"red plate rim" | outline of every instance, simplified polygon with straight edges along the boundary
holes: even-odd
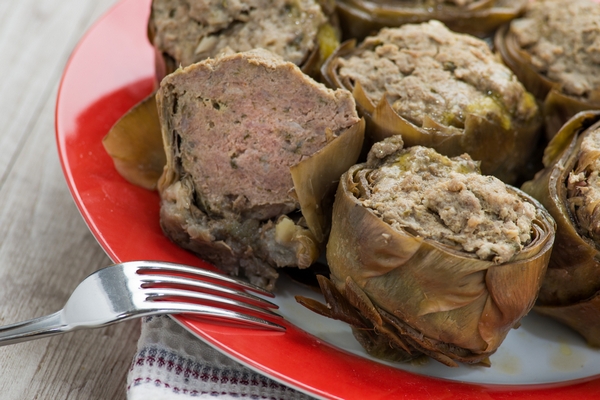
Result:
[[[55,120],[57,146],[64,175],[75,202],[91,231],[113,262],[147,259],[177,262],[205,268],[214,268],[173,244],[163,236],[158,223],[158,195],[130,184],[122,179],[115,170],[111,160],[102,148],[101,140],[117,119],[154,89],[154,53],[145,36],[151,0],[122,0],[93,25],[74,50],[64,71],[57,98]],[[409,398],[414,399],[562,399],[589,398],[600,393],[600,375],[581,380],[560,382],[553,384],[515,386],[470,384],[418,375],[371,361],[336,348],[290,324],[285,333],[263,332],[201,322],[184,316],[176,316],[176,320],[199,338],[247,366],[276,380],[316,397],[347,399]]]

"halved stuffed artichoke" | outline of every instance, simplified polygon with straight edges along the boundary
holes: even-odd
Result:
[[[600,207],[599,187],[600,164],[600,111],[586,111],[578,114],[568,121],[551,141],[545,151],[544,158],[545,169],[538,174],[534,180],[525,183],[522,188],[542,203],[557,222],[556,241],[535,309],[539,313],[553,317],[577,331],[593,346],[600,346]]]
[[[324,61],[338,45],[341,35],[335,13],[335,5],[333,0],[253,0],[224,2],[212,0],[153,0],[148,26],[148,38],[159,55],[157,59],[157,70],[164,70],[165,74],[169,74],[181,66],[185,67],[194,63],[226,53],[249,51],[255,48],[263,48],[280,55],[286,60],[298,65],[304,72],[314,77],[318,77],[320,67]]]
[[[341,177],[334,205],[333,224],[327,248],[327,259],[331,272],[330,281],[322,276],[319,280],[327,305],[300,296],[297,300],[317,313],[349,323],[358,341],[374,356],[395,360],[406,360],[425,354],[449,366],[456,366],[457,362],[486,364],[509,332],[533,306],[546,269],[554,239],[554,221],[537,201],[519,190],[506,185],[494,177],[481,175],[476,162],[466,155],[453,158],[443,156],[429,148],[418,146],[402,149],[402,138],[395,136],[373,145],[366,163],[355,165]]]
[[[482,37],[491,34],[500,26],[518,16],[523,10],[528,0],[406,0],[402,1],[386,0],[338,0],[337,4],[342,30],[346,38],[355,38],[362,39],[385,27],[397,27],[407,23],[417,23],[432,20],[442,21],[454,31],[467,33]]]
[[[384,28],[377,35],[367,38],[357,47],[354,41],[344,42],[324,64],[322,74],[330,87],[348,89],[354,94],[359,112],[367,121],[367,136],[373,143],[392,135],[401,135],[408,146],[419,145],[431,147],[448,156],[456,156],[466,152],[480,162],[483,173],[496,176],[507,183],[516,183],[537,144],[542,120],[534,97],[528,93],[513,73],[498,60],[485,42],[469,35],[453,33],[437,20],[421,24],[410,24],[391,29]]]
[[[566,2],[559,0],[539,0],[530,2],[524,15],[499,29],[495,36],[495,46],[506,64],[512,69],[526,88],[536,96],[543,105],[542,111],[545,118],[546,135],[550,140],[568,119],[580,111],[600,109],[600,80],[597,72],[600,61],[600,28],[597,23],[600,16],[600,3],[592,0],[578,0]]]

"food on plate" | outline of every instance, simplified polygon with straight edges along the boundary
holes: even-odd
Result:
[[[297,300],[317,313],[349,323],[357,340],[374,356],[395,360],[407,360],[424,354],[449,366],[456,366],[457,362],[485,364],[510,331],[533,306],[549,259],[554,239],[555,225],[551,217],[535,199],[493,177],[481,175],[477,163],[467,155],[449,158],[423,146],[404,147],[400,136],[393,136],[373,145],[366,163],[354,165],[341,177],[335,200],[331,231],[326,253],[331,272],[330,281],[323,277],[318,278],[327,304],[301,297]]]
[[[152,94],[139,103],[119,119],[102,140],[103,146],[112,159],[116,169],[123,178],[132,183],[150,190],[155,190],[159,179],[162,174],[166,160],[154,94]]]
[[[495,38],[495,43],[506,64],[511,68],[524,84],[543,104],[543,111],[546,121],[546,134],[550,139],[568,119],[580,111],[600,108],[600,37],[600,3],[592,0],[574,0],[566,2],[559,0],[538,0],[530,2],[524,15],[498,31]]]
[[[308,267],[317,259],[321,245],[328,233],[330,207],[339,176],[357,161],[362,146],[364,123],[357,115],[354,101],[349,91],[329,89],[307,76],[295,65],[265,50],[259,49],[206,60],[178,70],[164,78],[157,93],[157,104],[167,160],[164,173],[158,184],[161,200],[161,225],[166,235],[181,246],[197,253],[228,273],[246,276],[251,282],[271,289],[278,275],[276,268],[285,266]]]
[[[212,0],[153,0],[149,25],[149,36],[152,43],[165,60],[167,74],[180,66],[187,66],[210,57],[213,58],[222,53],[249,51],[255,48],[265,48],[302,67],[305,72],[309,73],[314,69],[318,70],[320,64],[338,44],[339,34],[330,20],[334,8],[331,1],[299,0],[232,0],[227,2]]]
[[[495,176],[508,183],[517,181],[536,146],[541,126],[541,117],[534,98],[490,50],[486,42],[469,35],[453,33],[438,20],[420,24],[408,24],[398,28],[384,28],[377,35],[366,38],[358,47],[353,41],[344,42],[323,66],[323,75],[331,87],[345,88],[353,92],[360,112],[367,121],[367,135],[374,143],[391,135],[401,135],[407,146],[422,145],[431,147],[448,156],[456,156],[466,152],[474,159],[480,161],[483,173]]]
[[[516,17],[522,12],[528,0],[406,0],[402,1],[388,0],[338,0],[337,4],[341,27],[346,37],[362,39],[367,36],[373,34],[384,27],[396,27],[408,23],[418,23],[433,20],[442,21],[454,31],[472,34],[478,36],[485,36],[494,32],[498,27]]]
[[[600,111],[585,111],[578,114],[568,121],[550,142],[544,153],[544,164],[546,168],[537,175],[534,180],[524,183],[523,189],[541,202],[555,219],[557,224],[556,241],[535,309],[539,312],[552,317],[576,330],[593,346],[600,347],[600,210],[599,206],[600,192]]]

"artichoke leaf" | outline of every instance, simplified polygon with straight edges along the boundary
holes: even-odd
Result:
[[[490,296],[483,311],[479,325],[479,331],[483,339],[488,343],[490,348],[496,348],[500,346],[502,338],[494,333],[500,328],[507,331],[515,325],[515,321],[520,321],[533,306],[538,293],[541,287],[543,277],[546,271],[550,258],[553,241],[543,241],[543,228],[535,227],[540,230],[537,235],[541,249],[534,245],[528,250],[535,250],[536,254],[519,262],[512,263],[508,265],[493,266],[486,272],[485,283]],[[519,284],[515,285],[518,280]]]
[[[507,183],[516,182],[524,165],[537,142],[541,118],[536,118],[523,126],[506,128],[498,123],[478,114],[470,113],[465,115],[464,129],[460,129],[430,122],[427,127],[418,127],[398,114],[392,107],[388,99],[384,96],[370,115],[364,115],[367,122],[367,132],[375,143],[393,135],[400,135],[407,146],[420,145],[430,147],[447,156],[451,157],[467,153],[474,159],[481,162],[481,170],[483,174],[495,176]],[[360,103],[359,97],[356,102]]]
[[[404,339],[395,333],[391,326],[385,323],[375,307],[357,285],[348,280],[345,292],[348,296],[344,296],[330,280],[323,276],[317,276],[321,291],[324,295],[325,305],[313,299],[300,296],[296,296],[297,302],[315,312],[327,317],[345,322],[351,326],[353,334],[357,340],[365,349],[368,353],[375,357],[397,362],[411,360],[419,355]],[[361,309],[372,319],[366,318],[357,310]]]
[[[156,106],[156,100],[153,93],[139,103],[117,121],[101,142],[108,154],[112,157],[115,167],[121,176],[131,183],[152,190],[156,189],[158,180],[162,174],[166,161],[166,156],[164,150],[160,123]]]
[[[569,119],[580,112],[584,112],[589,110],[600,109],[600,101],[592,101],[567,95],[554,88],[549,91],[544,100],[543,111],[545,121],[546,137],[551,139]]]
[[[333,197],[340,176],[352,165],[356,163],[362,149],[365,125],[364,120],[361,120],[333,139],[324,148],[290,168],[296,196],[300,204],[300,208],[309,228],[318,242],[322,243],[329,233],[330,219]]]
[[[600,111],[593,111],[591,110],[578,113],[568,120],[550,141],[544,150],[543,163],[546,168],[557,162],[561,156],[570,146],[574,146],[573,139],[583,129],[587,128],[597,121],[600,115]]]
[[[527,4],[527,0],[482,0],[463,7],[446,4],[437,4],[433,6],[424,2],[400,2],[388,0],[341,0],[337,2],[341,27],[346,37],[352,37],[360,39],[384,27],[396,27],[408,23],[418,23],[435,19],[441,21],[454,31],[471,34],[482,37],[489,35],[502,25],[508,22],[520,14]]]
[[[589,346],[593,347],[600,348],[600,293],[596,293],[592,298],[579,302],[563,306],[535,305],[534,310],[539,314],[548,316],[573,329],[583,336]]]

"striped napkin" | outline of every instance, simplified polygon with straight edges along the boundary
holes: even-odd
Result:
[[[188,398],[201,399],[258,399],[281,400],[308,400],[313,398],[262,375],[229,358],[206,344],[187,331],[168,316],[155,316],[142,319],[142,327],[137,350],[127,377],[127,400],[168,400],[175,399],[184,400]]]

